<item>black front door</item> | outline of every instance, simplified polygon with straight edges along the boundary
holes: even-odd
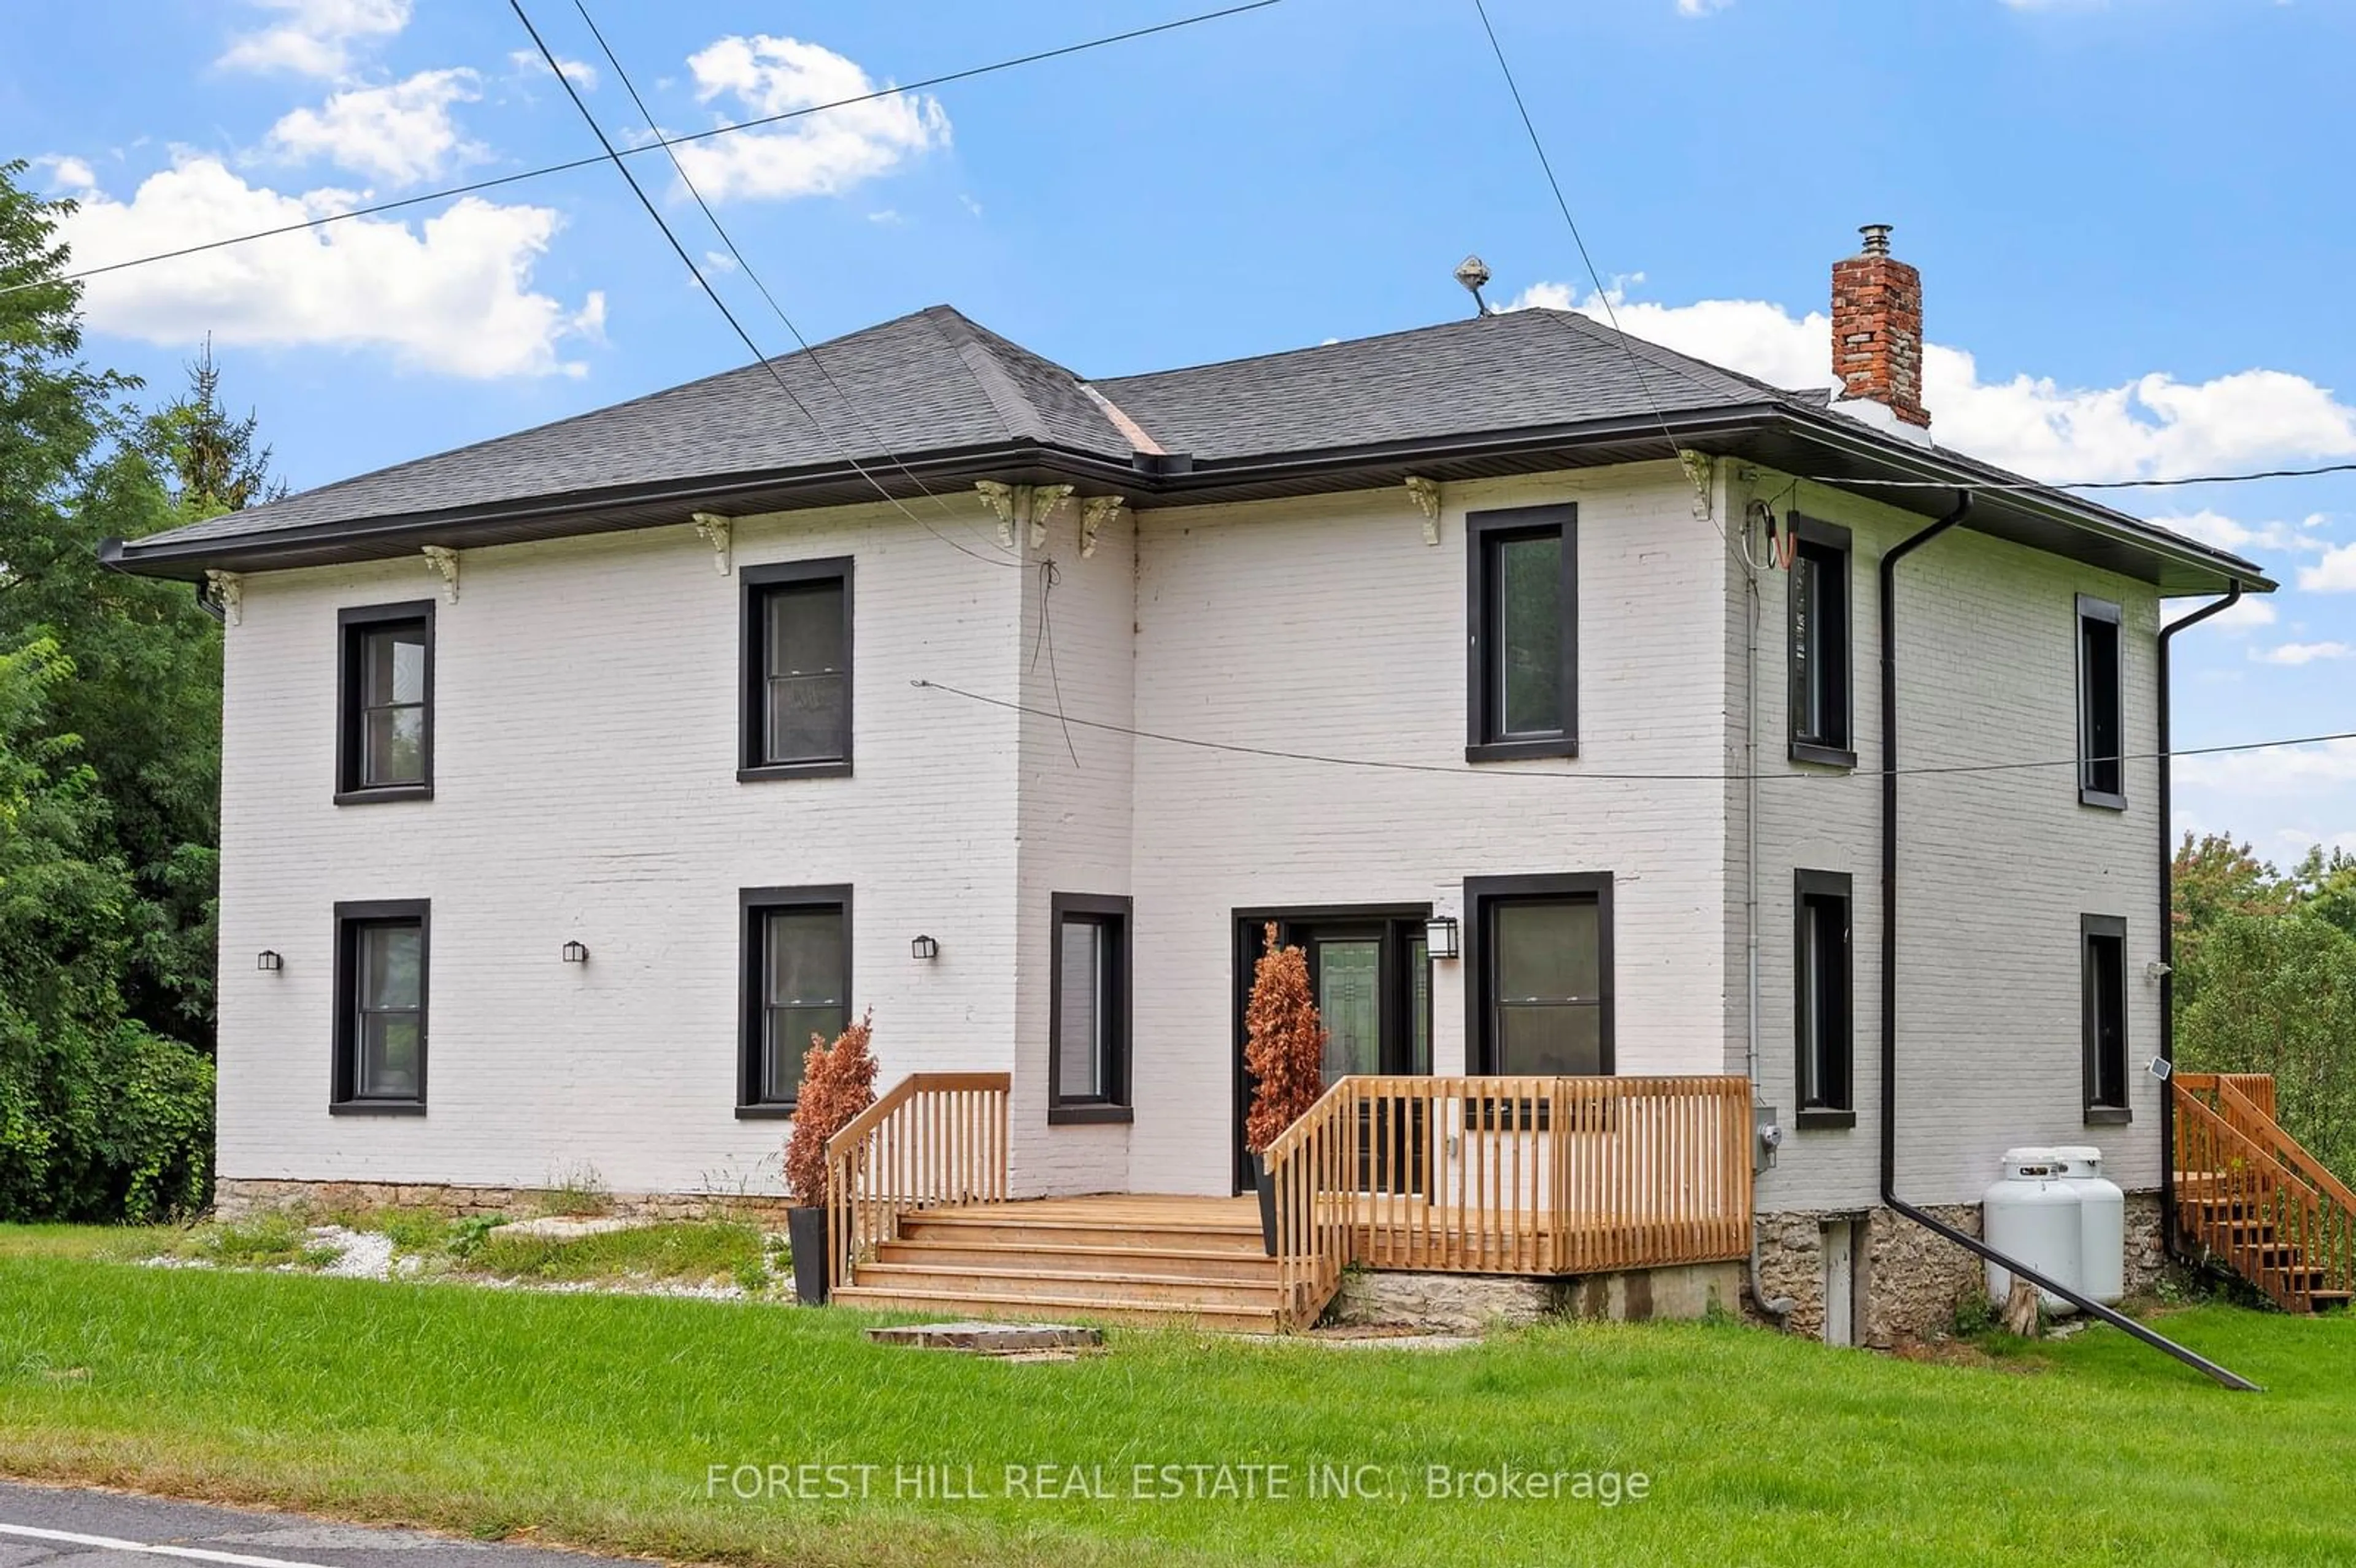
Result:
[[[1242,1141],[1242,1117],[1249,1104],[1251,1079],[1242,1061],[1242,1014],[1258,961],[1266,949],[1265,928],[1273,920],[1280,944],[1302,947],[1314,998],[1328,1036],[1322,1077],[1327,1085],[1349,1074],[1429,1074],[1430,1068],[1430,967],[1425,934],[1427,910],[1403,908],[1239,914],[1237,921],[1237,1163],[1238,1189],[1248,1189],[1253,1178]],[[1370,1151],[1378,1144],[1397,1147],[1403,1162],[1408,1151],[1402,1138],[1363,1139]]]

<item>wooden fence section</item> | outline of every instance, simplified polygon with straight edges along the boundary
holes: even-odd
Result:
[[[1281,1317],[1287,1328],[1304,1328],[1314,1322],[1336,1289],[1351,1254],[1351,1176],[1360,1153],[1355,1079],[1344,1078],[1327,1090],[1312,1107],[1280,1134],[1259,1157],[1273,1191],[1275,1232],[1272,1241],[1278,1264]]]
[[[1009,1192],[1008,1125],[1010,1075],[1002,1072],[936,1072],[907,1075],[828,1141],[828,1242],[833,1283],[853,1284],[859,1262],[879,1243],[897,1239],[900,1218],[908,1212],[941,1205],[1003,1200]]]
[[[2274,1116],[2274,1083],[2269,1076],[2179,1073],[2174,1080],[2179,1221],[2187,1232],[2288,1311],[2312,1311],[2318,1305],[2347,1302],[2356,1292],[2356,1194],[2277,1125]]]

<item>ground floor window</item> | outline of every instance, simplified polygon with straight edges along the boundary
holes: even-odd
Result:
[[[1800,1126],[1846,1126],[1855,1125],[1853,1089],[1853,986],[1850,876],[1841,873],[1801,870],[1796,873],[1796,923],[1794,957],[1795,1030]]]
[[[1611,877],[1607,872],[1473,879],[1465,883],[1470,938],[1467,954],[1468,1035],[1473,1072],[1497,1075],[1563,1076],[1610,1074],[1613,1070]]]
[[[789,1115],[798,1098],[804,1061],[813,1035],[830,1043],[848,1026],[851,991],[851,892],[847,887],[747,890],[742,896],[744,994],[739,1113]]]
[[[1051,900],[1049,1118],[1052,1123],[1129,1120],[1130,963],[1129,959],[1130,899],[1057,893]]]
[[[2085,1118],[2089,1124],[2121,1123],[2129,1120],[2126,960],[2126,923],[2123,918],[2093,914],[2082,916],[2082,977]]]
[[[339,1112],[422,1113],[424,1107],[429,905],[423,900],[337,903],[335,932],[337,1019],[331,1109]]]

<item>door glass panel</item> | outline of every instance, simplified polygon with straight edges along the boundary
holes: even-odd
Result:
[[[1419,931],[1406,941],[1408,999],[1407,1072],[1423,1076],[1432,1072],[1430,1040],[1430,965],[1427,938]]]
[[[1319,1012],[1329,1036],[1323,1063],[1323,1080],[1328,1085],[1344,1074],[1372,1074],[1380,1072],[1380,941],[1372,938],[1321,941],[1317,944]]]

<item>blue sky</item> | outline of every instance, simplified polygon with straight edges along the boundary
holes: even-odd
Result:
[[[1630,329],[1792,385],[1825,379],[1826,270],[1868,219],[1896,224],[1896,251],[1925,272],[1929,401],[1938,438],[2050,479],[2145,477],[2356,457],[2356,318],[2344,305],[2356,221],[2346,201],[2356,10],[2320,0],[1955,0],[1799,5],[1757,0],[1491,1],[1586,236]],[[1449,272],[1468,250],[1488,259],[1494,299],[1597,304],[1499,81],[1470,0],[1287,0],[1270,10],[700,144],[694,172],[777,297],[813,340],[942,301],[1088,375],[1107,376],[1428,324],[1466,308]],[[90,353],[170,389],[205,331],[302,486],[648,392],[740,361],[741,350],[610,168],[590,167],[446,203],[92,280]],[[37,160],[37,181],[85,202],[70,236],[89,263],[595,152],[595,144],[504,5],[456,0],[87,0],[18,16],[0,77],[0,148]],[[592,0],[591,10],[665,130],[682,132],[1168,19],[1206,0],[782,6],[717,0],[655,6]],[[2356,474],[2297,482],[2124,493],[2123,505],[2258,558],[2286,590],[2179,648],[2179,738],[2187,746],[2356,729]],[[2183,824],[2233,831],[2279,859],[2319,840],[2356,848],[2356,743],[2181,763]],[[569,0],[526,2],[617,140],[647,132]],[[695,253],[719,250],[657,155],[637,164]],[[711,272],[766,349],[791,345],[740,274]]]

